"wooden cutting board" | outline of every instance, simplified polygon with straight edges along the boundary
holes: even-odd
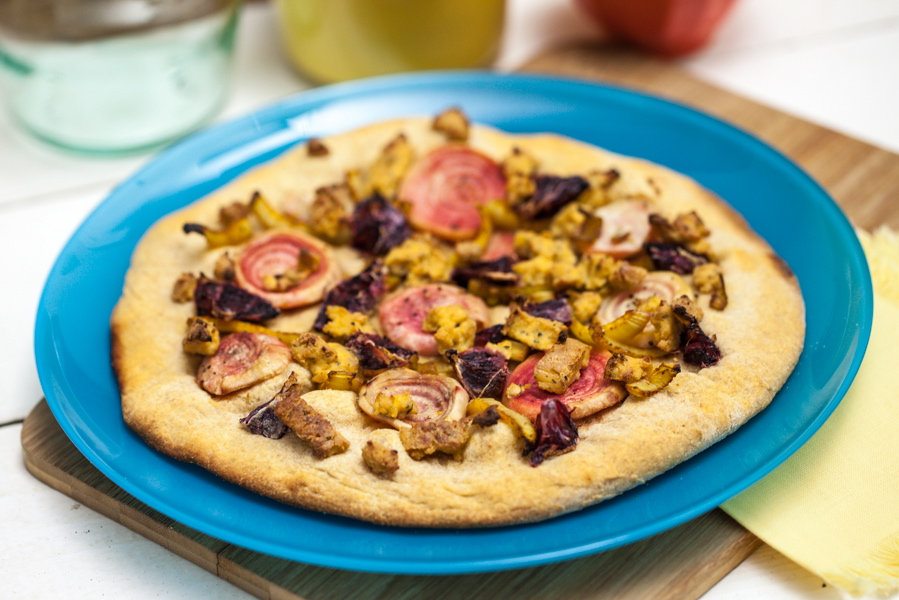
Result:
[[[539,599],[694,599],[702,595],[755,549],[761,542],[718,509],[665,533],[603,554],[536,568],[465,576],[398,576],[355,573],[305,565],[252,552],[199,533],[156,512],[122,491],[90,464],[67,439],[44,401],[40,403],[24,423],[22,441],[25,463],[30,472],[50,486],[260,598],[319,600],[344,598],[366,600],[502,598],[508,600]],[[797,162],[826,188],[858,226],[872,228],[884,222],[899,228],[899,156],[748,100],[695,79],[674,65],[650,59],[633,51],[606,46],[580,45],[556,50],[528,64],[524,70],[601,81],[647,91],[700,109],[755,134]]]

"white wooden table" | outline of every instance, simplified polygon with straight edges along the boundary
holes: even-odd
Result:
[[[20,442],[21,422],[42,396],[33,357],[33,324],[41,288],[55,258],[77,226],[111,189],[152,157],[146,155],[120,159],[79,158],[48,148],[16,129],[5,114],[0,114],[0,258],[3,278],[0,293],[0,527],[1,598],[199,598],[248,598],[247,594],[33,479],[22,466]],[[899,153],[899,66],[899,0],[741,0],[705,51],[680,62],[692,73],[721,87]],[[274,18],[267,4],[253,3],[245,9],[239,31],[231,99],[218,120],[229,119],[309,87],[286,64],[277,45]],[[510,71],[558,42],[593,38],[596,32],[569,0],[509,0],[507,31],[497,68]],[[842,594],[764,545],[704,597],[711,600],[760,599],[838,599]]]

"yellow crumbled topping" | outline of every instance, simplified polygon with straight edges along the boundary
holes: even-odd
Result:
[[[183,350],[188,353],[209,356],[214,355],[218,349],[220,344],[220,332],[212,322],[201,317],[191,317],[188,321],[188,332],[182,342]]]
[[[433,332],[438,346],[438,351],[442,356],[449,348],[460,352],[473,347],[477,328],[476,322],[470,318],[468,312],[459,305],[436,306],[429,311],[422,325],[422,329],[427,332]]]
[[[538,165],[537,160],[516,146],[512,152],[503,162],[502,169],[506,179],[506,198],[514,204],[533,195],[536,189],[533,177]]]
[[[519,341],[534,349],[547,351],[558,341],[560,335],[568,328],[563,323],[544,318],[531,315],[524,311],[519,307],[515,307],[507,319],[502,332],[506,336]]]
[[[653,364],[649,358],[642,358],[630,357],[623,354],[614,354],[607,360],[604,376],[607,379],[629,383],[635,382],[648,376],[653,371]]]
[[[516,340],[506,339],[495,343],[487,343],[484,347],[503,355],[508,361],[522,362],[530,352],[528,346]]]
[[[171,296],[172,300],[177,303],[186,303],[193,300],[197,284],[197,278],[193,273],[185,272],[180,275],[174,284]]]
[[[402,419],[411,414],[417,414],[417,407],[410,393],[390,394],[382,392],[377,395],[372,408],[374,414],[396,419]]]
[[[314,199],[310,207],[308,223],[311,231],[317,236],[332,243],[339,244],[346,243],[350,238],[349,221],[349,212],[352,202],[350,187],[346,184],[319,187],[316,191]]]
[[[578,204],[582,205],[586,210],[595,209],[611,202],[612,199],[609,193],[610,187],[618,180],[619,176],[618,172],[614,170],[608,170],[606,171],[592,171],[585,176],[590,186],[577,198]]]
[[[361,313],[350,311],[344,307],[336,305],[329,305],[326,309],[326,313],[328,321],[323,328],[323,332],[335,338],[343,340],[347,339],[357,333],[375,333],[368,321],[367,316]]]
[[[408,239],[390,251],[385,258],[385,264],[391,274],[400,277],[405,277],[407,284],[413,286],[436,282],[442,282],[449,281],[456,262],[455,254],[449,247],[437,241],[430,235],[417,235]]]
[[[573,317],[578,321],[585,323],[589,323],[597,312],[603,300],[602,294],[595,291],[584,291],[586,292],[574,293],[569,296],[569,304],[571,308]]]
[[[367,186],[370,192],[377,192],[388,199],[396,196],[400,182],[413,162],[414,152],[405,135],[400,134],[385,146],[381,154],[368,171]]]
[[[298,336],[291,348],[294,359],[312,373],[312,382],[320,384],[327,382],[331,372],[339,372],[356,373],[359,367],[358,358],[347,348],[339,344],[325,342],[322,337],[312,333],[303,333]]]

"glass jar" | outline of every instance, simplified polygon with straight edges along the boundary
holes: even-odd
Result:
[[[307,76],[319,82],[332,82],[396,72],[418,70],[483,67],[489,65],[498,51],[503,26],[505,0],[275,0],[281,35],[288,57],[297,69]]]
[[[0,0],[0,82],[4,99],[14,119],[33,134],[56,145],[83,151],[106,152],[135,151],[162,145],[195,129],[211,118],[225,101],[239,5],[239,0]]]

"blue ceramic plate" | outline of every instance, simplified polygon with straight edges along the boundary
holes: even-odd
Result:
[[[96,467],[133,496],[172,518],[205,533],[249,549],[310,564],[364,571],[416,574],[465,573],[532,566],[599,552],[661,532],[710,510],[761,478],[799,448],[834,410],[855,375],[868,339],[872,314],[872,293],[866,263],[850,224],[827,194],[784,156],[740,130],[685,107],[631,91],[567,80],[482,73],[449,73],[389,77],[323,88],[292,97],[244,118],[202,132],[163,153],[112,193],[81,226],[57,259],[41,299],[36,326],[36,360],[49,405],[69,438]],[[122,422],[117,385],[110,364],[109,317],[121,290],[130,256],[139,238],[157,219],[197,199],[308,137],[332,134],[388,118],[417,114],[432,115],[451,105],[461,106],[473,119],[512,132],[555,132],[662,164],[693,177],[731,203],[796,271],[807,303],[808,321],[806,348],[793,375],[766,410],[724,441],[663,475],[615,499],[578,512],[536,524],[481,530],[414,530],[391,528],[296,509],[245,491],[197,467],[173,460],[149,448]]]

